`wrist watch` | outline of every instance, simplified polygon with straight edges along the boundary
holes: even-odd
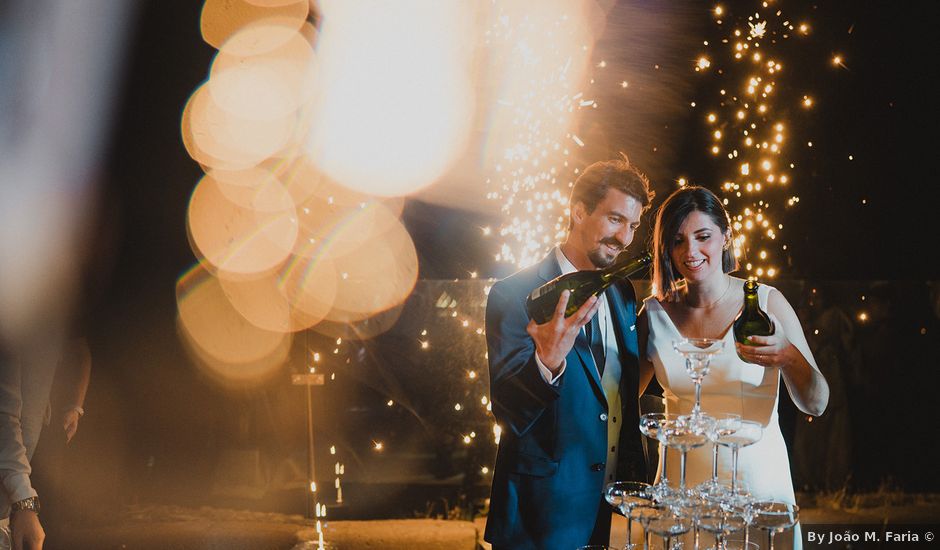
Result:
[[[38,514],[40,510],[40,502],[38,496],[31,497],[14,502],[11,506],[11,512],[15,512],[27,510],[31,510]]]

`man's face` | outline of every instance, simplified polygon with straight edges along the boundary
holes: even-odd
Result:
[[[643,207],[637,199],[616,189],[610,189],[592,212],[588,213],[585,205],[580,202],[573,207],[573,236],[588,258],[598,269],[609,266],[616,258],[632,241],[639,226]]]

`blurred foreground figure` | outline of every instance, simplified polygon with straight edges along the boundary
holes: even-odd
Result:
[[[84,0],[80,2],[63,2],[52,0],[14,0],[0,3],[0,478],[3,490],[0,494],[0,517],[7,518],[12,504],[13,549],[41,549],[44,535],[38,517],[38,498],[31,484],[29,460],[37,442],[47,408],[50,386],[60,355],[74,292],[77,260],[83,253],[82,230],[88,218],[96,166],[108,126],[107,122],[124,23],[134,3],[121,0]]]
[[[0,503],[0,516],[5,524],[8,520],[14,548],[41,548],[45,535],[38,517],[40,506],[38,496],[30,481],[31,468],[29,463],[37,445],[48,405],[48,397],[54,373],[54,362],[49,369],[47,363],[27,364],[19,357],[4,352],[0,369],[0,474],[2,478],[4,493]]]

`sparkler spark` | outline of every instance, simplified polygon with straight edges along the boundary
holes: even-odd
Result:
[[[496,126],[490,130],[489,160],[492,170],[487,180],[487,198],[499,202],[504,224],[493,232],[501,239],[496,260],[524,267],[536,262],[552,246],[563,238],[567,227],[568,190],[579,172],[568,164],[572,149],[586,146],[585,142],[571,131],[571,122],[578,110],[597,108],[597,103],[579,89],[589,61],[591,38],[581,13],[568,13],[545,10],[534,13],[506,3],[494,5],[493,22],[487,33],[487,44],[499,62],[505,82],[497,102],[498,110],[493,119]],[[595,67],[602,70],[608,64],[601,60]],[[628,83],[624,80],[620,86],[627,89]]]
[[[766,32],[766,21],[762,21],[756,24],[752,23],[748,23],[750,27],[750,37],[755,38],[763,38]]]
[[[706,119],[712,139],[706,146],[723,177],[722,201],[728,208],[736,234],[733,244],[735,256],[742,259],[748,276],[776,277],[781,269],[773,265],[776,251],[788,249],[778,238],[782,225],[777,223],[775,205],[795,207],[800,197],[790,194],[780,197],[780,189],[791,183],[794,163],[787,159],[791,140],[786,131],[792,125],[779,117],[788,110],[778,107],[776,98],[784,77],[785,54],[789,51],[787,39],[808,35],[810,27],[806,22],[800,23],[798,35],[792,32],[795,28],[772,3],[766,1],[758,11],[745,16],[727,17],[726,21],[715,21],[721,35],[721,40],[707,40],[716,47],[707,57],[716,77],[725,79]],[[800,105],[807,110],[814,106],[814,99],[808,94],[803,96]],[[840,66],[842,58],[836,54],[832,62]],[[723,10],[716,6],[715,16],[723,15]],[[730,145],[723,155],[721,144]]]

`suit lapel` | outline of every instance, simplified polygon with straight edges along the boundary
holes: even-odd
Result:
[[[545,258],[540,262],[538,272],[539,276],[543,281],[547,282],[561,275],[561,270],[555,254],[555,249],[553,248]]]

